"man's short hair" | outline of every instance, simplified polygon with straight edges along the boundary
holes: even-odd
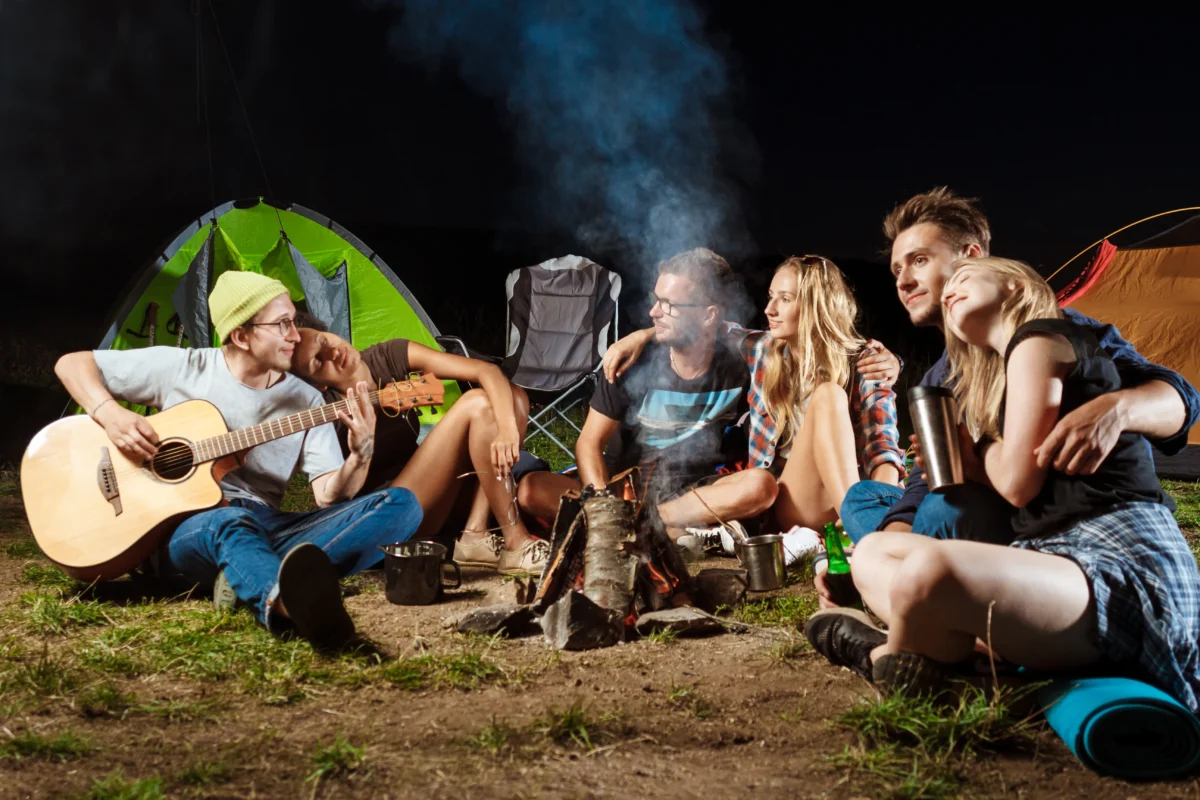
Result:
[[[323,332],[328,332],[329,328],[327,324],[317,317],[306,311],[298,310],[295,315],[294,323],[297,328],[308,328],[317,330]]]
[[[658,274],[674,274],[689,278],[694,282],[702,294],[704,300],[712,304],[721,304],[725,295],[727,286],[732,276],[732,270],[726,259],[706,248],[697,248],[675,255],[659,263]]]
[[[991,232],[987,218],[977,205],[978,199],[961,197],[947,187],[942,186],[912,197],[902,204],[898,205],[888,214],[883,223],[883,231],[889,242],[893,242],[904,231],[918,224],[931,223],[939,227],[956,250],[960,250],[973,243],[978,244],[984,256],[990,253]]]

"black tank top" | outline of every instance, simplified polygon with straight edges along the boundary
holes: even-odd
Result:
[[[1174,502],[1163,491],[1155,473],[1153,458],[1148,441],[1140,434],[1125,432],[1094,475],[1068,475],[1050,468],[1041,491],[1026,507],[1015,511],[1013,526],[1018,536],[1034,536],[1054,533],[1065,529],[1075,522],[1104,513],[1115,504],[1133,502],[1159,502],[1174,511]],[[1064,381],[1060,418],[1095,398],[1122,388],[1119,374],[1112,360],[1100,347],[1093,335],[1084,328],[1065,319],[1041,319],[1028,322],[1017,329],[1009,342],[1005,356],[1005,365],[1015,346],[1031,336],[1041,334],[1058,334],[1071,343],[1077,361]],[[1005,409],[1002,403],[1000,414],[1000,426],[1003,431]]]

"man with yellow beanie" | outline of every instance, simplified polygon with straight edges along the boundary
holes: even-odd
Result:
[[[332,423],[269,441],[242,453],[239,467],[220,481],[227,505],[193,515],[178,526],[159,548],[157,572],[163,580],[185,586],[219,584],[251,607],[268,629],[280,633],[293,629],[321,649],[341,647],[354,636],[354,626],[343,605],[338,580],[379,562],[379,546],[408,539],[421,523],[422,511],[411,490],[392,488],[354,498],[364,484],[374,449],[375,413],[367,398],[372,387],[363,381],[347,393],[348,411],[337,414],[347,429],[348,453],[344,458]],[[296,311],[283,283],[253,272],[229,271],[217,278],[208,303],[220,348],[155,347],[123,351],[107,350],[70,353],[57,361],[56,372],[70,394],[106,432],[116,448],[137,462],[154,456],[158,437],[143,417],[122,407],[117,400],[163,409],[188,400],[204,399],[218,407],[231,431],[324,405],[320,392],[288,373],[298,336],[294,321]],[[283,513],[278,506],[295,470],[305,472],[320,511]]]

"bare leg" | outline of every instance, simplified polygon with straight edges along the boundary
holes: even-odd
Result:
[[[790,455],[779,479],[779,493],[774,507],[776,519],[784,530],[799,525],[819,530],[823,524],[837,519],[842,501],[850,487],[859,480],[854,434],[850,419],[846,392],[838,385],[826,382],[814,390],[803,420],[794,438]]]
[[[468,518],[461,537],[464,544],[478,541],[489,535],[488,526],[491,504],[480,480],[476,488]],[[523,441],[527,426],[529,405],[527,393],[519,387],[511,386],[514,400],[514,411],[520,436]],[[497,525],[502,524],[498,517]]]
[[[487,395],[482,390],[476,389],[464,394],[429,435],[391,485],[412,490],[426,515],[417,536],[438,532],[462,486],[456,475],[472,469],[479,474],[480,489],[486,497],[492,513],[503,527],[506,549],[518,550],[530,537],[515,510],[515,504],[508,488],[512,482],[497,480],[492,471],[490,449],[496,435],[496,424]]]
[[[490,516],[490,508],[488,498],[481,485],[477,483],[474,489],[471,507],[463,531],[463,538],[470,540],[486,535]]]
[[[773,476],[765,469],[753,468],[723,476],[711,485],[688,491],[676,498],[659,505],[659,514],[673,539],[682,534],[685,527],[717,524],[717,517],[725,521],[751,518],[770,508],[776,497],[777,485]]]
[[[1084,667],[1095,663],[1102,655],[1093,643],[1095,612],[1088,583],[1081,569],[1069,559],[1027,550],[959,540],[943,541],[910,534],[880,532],[864,539],[854,557],[856,584],[867,585],[877,573],[875,559],[882,559],[884,567],[899,562],[891,578],[887,606],[890,626],[888,642],[875,650],[872,657],[903,652],[917,653],[948,664],[964,659],[975,650],[976,638],[988,640],[988,609],[992,606],[991,641],[996,651],[1012,662],[1038,669],[1055,670]],[[894,542],[870,541],[881,534]]]
[[[567,491],[581,489],[581,484],[570,477],[551,472],[537,472],[526,475],[517,486],[518,506],[526,513],[547,527],[551,526],[556,518],[562,494]]]

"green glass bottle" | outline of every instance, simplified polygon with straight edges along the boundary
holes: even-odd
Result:
[[[826,523],[824,527],[826,548],[828,560],[828,567],[825,577],[825,585],[829,589],[832,601],[840,607],[861,606],[861,597],[853,582],[850,565],[844,551],[840,535],[833,523]]]

